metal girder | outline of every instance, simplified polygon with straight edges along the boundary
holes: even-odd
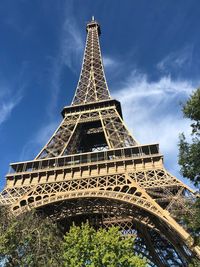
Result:
[[[84,130],[86,127],[88,135],[92,129],[93,133],[97,133],[97,129],[101,128],[103,130],[99,132],[101,132],[105,139],[106,145],[107,147],[112,148],[128,147],[130,146],[137,145],[137,143],[128,130],[115,107],[111,106],[103,109],[101,108],[97,109],[94,111],[84,111],[73,114],[66,114],[64,119],[58,128],[45,146],[40,152],[35,159],[51,158],[69,154],[73,154],[78,153],[79,143]],[[90,122],[96,122],[96,126],[96,127]],[[97,123],[101,126],[99,127]]]

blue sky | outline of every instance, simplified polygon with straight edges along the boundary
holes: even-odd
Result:
[[[200,2],[196,0],[185,1],[179,0],[173,1],[149,0],[112,0],[108,1],[98,0],[72,1],[56,0],[0,0],[0,31],[1,35],[0,50],[0,189],[6,184],[4,178],[10,163],[34,158],[53,132],[61,119],[60,112],[64,106],[70,104],[78,81],[86,36],[85,25],[93,14],[102,26],[101,45],[107,80],[112,96],[121,101],[125,121],[138,142],[145,143],[159,142],[161,150],[165,156],[165,167],[180,178],[177,156],[178,151],[177,146],[179,133],[184,131],[188,136],[190,132],[189,122],[181,116],[181,106],[194,89],[200,85],[200,36],[199,32],[200,18]]]

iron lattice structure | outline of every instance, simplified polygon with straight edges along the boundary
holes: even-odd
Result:
[[[63,120],[51,138],[34,160],[10,164],[10,170],[6,177],[7,181],[6,186],[0,196],[0,205],[8,205],[16,215],[34,208],[41,210],[46,214],[61,223],[67,230],[73,221],[78,222],[88,220],[96,227],[109,227],[113,225],[119,226],[124,233],[136,235],[135,251],[146,256],[150,266],[187,266],[192,257],[200,255],[199,248],[193,244],[193,240],[179,222],[178,218],[180,214],[190,212],[188,205],[195,197],[194,192],[165,169],[163,165],[163,155],[159,153],[159,144],[140,145],[128,130],[123,120],[120,102],[111,98],[106,81],[102,61],[99,42],[100,28],[99,24],[93,19],[87,26],[87,37],[82,68],[77,88],[71,106],[64,107],[62,112]]]

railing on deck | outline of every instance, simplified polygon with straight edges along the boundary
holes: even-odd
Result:
[[[43,159],[23,162],[15,163],[10,164],[9,172],[7,176],[17,173],[32,172],[39,170],[52,168],[50,169],[66,166],[72,167],[76,165],[90,164],[93,162],[98,162],[113,161],[131,158],[142,158],[154,156],[159,155],[159,144],[152,144],[150,145],[145,145],[125,148],[121,148],[103,151],[97,152],[90,152],[78,154],[70,155],[54,158]]]

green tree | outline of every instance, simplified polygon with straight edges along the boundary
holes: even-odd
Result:
[[[192,141],[189,143],[186,139],[184,134],[182,133],[180,137],[179,148],[179,163],[181,167],[181,171],[182,175],[192,181],[197,188],[200,188],[200,88],[193,93],[183,107],[183,111],[184,117],[191,120],[192,136]],[[184,216],[184,221],[186,224],[188,229],[192,235],[194,239],[196,245],[200,245],[200,200],[199,197],[191,207],[192,212],[193,216],[189,214]],[[200,266],[200,261],[197,259],[193,259],[193,262],[188,266],[193,267]]]
[[[17,217],[11,216],[6,208],[1,207],[0,210],[1,223],[0,224],[0,256],[1,266],[10,267],[14,266],[17,267],[30,267],[53,266],[57,267],[63,266],[62,236],[56,225],[48,218],[44,218],[40,216],[34,212],[28,212]]]
[[[184,116],[192,121],[191,125],[192,129],[192,141],[190,144],[186,139],[183,133],[180,137],[179,148],[179,163],[181,167],[181,171],[183,176],[191,180],[194,184],[196,186],[199,188],[200,182],[200,88],[193,93],[183,107],[183,112]]]
[[[145,260],[138,256],[134,254],[133,247],[134,243],[134,239],[132,237],[124,236],[120,233],[119,228],[115,227],[112,227],[107,230],[101,228],[96,232],[87,222],[80,227],[72,226],[69,232],[65,235],[64,240],[64,258],[65,266],[69,267],[136,267],[143,267],[147,266]]]

